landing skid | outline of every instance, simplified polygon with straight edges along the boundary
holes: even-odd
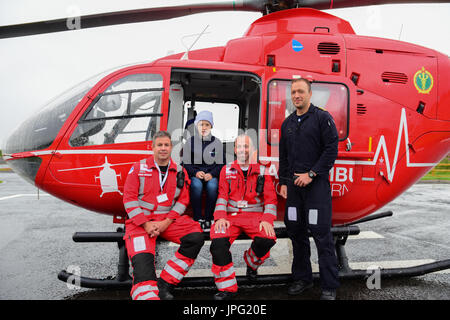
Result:
[[[119,256],[118,271],[116,276],[104,279],[100,279],[92,278],[76,275],[65,270],[60,271],[58,275],[58,279],[72,285],[76,285],[86,288],[119,289],[130,289],[132,285],[132,280],[129,274],[129,262],[123,238],[124,234],[123,230],[119,228],[116,232],[78,232],[73,235],[74,242],[117,242],[119,249]],[[372,274],[371,270],[352,269],[349,264],[345,249],[345,244],[348,236],[360,234],[360,230],[357,224],[389,216],[392,216],[392,212],[388,211],[370,216],[346,225],[332,228],[332,232],[334,237],[339,269],[339,277],[341,280],[348,279],[366,279]],[[378,269],[380,279],[384,279],[398,277],[415,277],[442,270],[450,269],[450,259],[447,259],[417,266],[402,268]],[[236,276],[239,285],[248,285],[279,284],[288,283],[292,281],[290,274],[277,274],[275,275],[259,275],[256,281],[249,281],[246,276]],[[215,287],[214,281],[212,275],[207,277],[187,277],[182,280],[178,287]],[[285,228],[276,228],[276,234],[278,239],[287,238],[287,233]],[[204,232],[205,240],[209,240],[209,232]],[[313,279],[319,279],[319,273],[313,273]],[[244,234],[237,239],[248,239]]]

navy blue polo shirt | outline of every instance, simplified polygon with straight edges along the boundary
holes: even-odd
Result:
[[[300,117],[300,121],[295,111],[284,120],[281,127],[281,132],[279,150],[279,168],[280,184],[286,184],[286,179],[292,179],[294,173],[304,173],[312,170],[319,176],[328,178],[329,171],[331,170],[337,157],[338,149],[338,133],[333,118],[328,112],[317,107],[311,104],[307,112]]]

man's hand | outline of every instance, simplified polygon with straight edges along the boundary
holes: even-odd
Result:
[[[196,174],[196,177],[200,179],[204,179],[205,174],[206,173],[202,171],[198,171]]]
[[[218,220],[217,220],[214,225],[215,226],[214,229],[216,233],[224,233],[230,226],[231,225],[229,221],[223,218]]]
[[[166,218],[165,220],[159,221],[157,221],[153,222],[156,224],[158,232],[161,233],[163,233],[169,226],[173,221],[172,219]]]
[[[285,199],[287,199],[287,186],[285,185],[281,185],[280,190],[280,195]]]
[[[148,221],[143,224],[143,226],[144,230],[151,236],[149,237],[154,237],[159,235],[160,233],[158,229],[158,228],[157,224],[153,221]]]
[[[274,228],[272,224],[266,221],[261,221],[259,226],[259,230],[260,232],[263,228],[268,237],[275,237],[275,232]]]
[[[151,236],[149,237],[154,237],[158,236],[165,231],[168,227],[173,221],[173,220],[166,218],[165,220],[159,221],[148,221],[143,224],[143,227],[146,232]]]
[[[206,182],[212,179],[213,178],[211,174],[209,173],[208,173],[203,176],[203,177]]]
[[[312,182],[312,178],[309,177],[308,173],[304,173],[300,174],[295,173],[295,176],[299,177],[295,179],[294,184],[297,186],[301,187],[305,187]]]

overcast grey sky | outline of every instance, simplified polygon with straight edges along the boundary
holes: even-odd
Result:
[[[262,15],[257,13],[233,12],[220,12],[193,15],[169,20],[108,27],[0,40],[0,148],[10,133],[24,120],[37,111],[47,102],[71,87],[101,72],[119,66],[138,62],[149,61],[165,56],[169,52],[181,52],[185,50],[181,40],[183,36],[199,33],[209,24],[208,32],[197,43],[193,49],[225,45],[228,40],[241,37],[251,23]],[[357,34],[395,39],[422,45],[450,55],[450,4],[429,4],[425,5],[389,5],[330,10],[326,11],[350,22]],[[113,1],[61,0],[57,1],[43,0],[20,0],[14,1],[0,0],[0,25],[20,23],[39,20],[65,17],[77,12],[84,14],[106,11],[123,10],[152,6],[167,6],[168,4],[197,3],[206,1],[165,1],[147,0]],[[194,38],[189,38],[185,40],[188,44]]]

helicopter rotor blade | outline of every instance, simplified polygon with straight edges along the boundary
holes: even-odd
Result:
[[[321,10],[330,9],[346,8],[376,5],[391,4],[409,4],[432,3],[450,3],[450,0],[355,0],[296,0],[298,7],[305,7],[317,9]]]
[[[114,25],[163,20],[180,17],[192,14],[219,11],[238,11],[259,12],[265,14],[286,9],[294,8],[307,7],[321,10],[328,9],[352,7],[372,5],[387,4],[426,3],[450,3],[450,0],[356,0],[233,0],[220,2],[149,8],[93,14],[75,17],[69,17],[50,20],[11,25],[6,25],[0,26],[0,39],[18,37],[41,34]]]
[[[0,39],[65,31],[123,24],[163,20],[180,17],[192,14],[217,11],[246,11],[263,12],[266,0],[239,0],[237,1],[227,1],[212,3],[150,8],[111,12],[73,17],[69,17],[50,20],[11,25],[0,26]]]

